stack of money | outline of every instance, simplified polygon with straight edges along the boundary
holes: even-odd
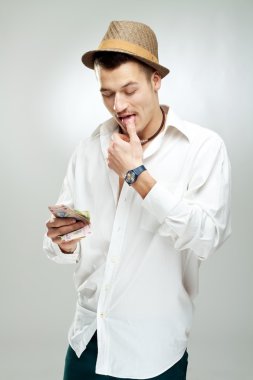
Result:
[[[87,225],[83,227],[82,228],[64,235],[60,236],[61,240],[67,242],[76,239],[83,238],[90,234],[91,232],[91,230],[90,225]]]
[[[76,239],[84,238],[85,237],[91,233],[90,222],[90,216],[88,211],[81,211],[74,209],[72,209],[65,205],[57,205],[53,206],[48,207],[51,212],[55,217],[64,218],[73,218],[79,221],[85,222],[85,226],[80,229],[77,230],[66,234],[65,235],[61,235],[61,240],[64,241],[70,241]]]

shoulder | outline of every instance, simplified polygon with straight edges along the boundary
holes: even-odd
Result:
[[[206,127],[193,122],[188,121],[184,121],[185,127],[188,131],[189,136],[193,143],[202,145],[203,144],[209,141],[210,142],[218,143],[219,144],[224,143],[222,138],[217,132]]]
[[[190,144],[193,148],[197,148],[204,145],[209,145],[211,144],[220,145],[224,144],[222,137],[215,131],[208,128],[197,123],[185,120],[178,116],[174,111],[170,109],[168,115],[168,119],[169,125],[177,129],[179,133],[183,134],[188,140]]]
[[[215,165],[222,165],[226,162],[229,167],[230,163],[228,152],[224,141],[220,134],[215,131],[195,123],[185,121],[186,128],[190,131],[191,141],[191,148],[192,158],[195,166],[204,168],[203,167],[211,169]]]
[[[202,160],[205,162],[209,160],[214,160],[218,157],[223,157],[224,160],[228,156],[226,147],[222,137],[215,131],[208,128],[197,123],[188,121],[183,119],[176,114],[172,109],[169,109],[168,116],[168,124],[173,127],[177,130],[177,134],[181,134],[182,136],[186,137],[189,144],[189,150],[191,157],[199,162]]]

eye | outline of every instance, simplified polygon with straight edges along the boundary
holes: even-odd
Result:
[[[101,93],[102,97],[104,97],[109,98],[113,96],[113,93],[109,92],[103,92]]]
[[[127,90],[126,93],[125,91],[126,95],[132,95],[138,90],[134,89],[129,90],[131,89]]]

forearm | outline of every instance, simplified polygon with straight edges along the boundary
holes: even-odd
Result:
[[[204,189],[192,192],[188,190],[182,198],[179,191],[171,191],[160,183],[156,183],[143,200],[143,207],[148,211],[147,218],[153,219],[155,218],[160,225],[159,229],[157,230],[160,235],[169,237],[174,241],[174,245],[177,250],[182,251],[186,249],[191,249],[201,260],[205,259],[223,243],[231,233],[230,196],[230,186],[229,182],[222,185],[221,181],[217,181],[220,183],[219,191],[205,193]],[[222,175],[226,183],[226,175]]]

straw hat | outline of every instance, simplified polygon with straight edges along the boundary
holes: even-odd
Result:
[[[82,61],[84,65],[91,69],[94,69],[94,53],[107,51],[110,52],[118,52],[125,53],[132,56],[136,59],[147,64],[159,72],[162,78],[166,76],[169,72],[167,68],[159,64],[158,55],[158,43],[155,34],[150,27],[142,23],[130,21],[112,21],[110,24],[108,29],[99,46],[96,50],[89,51],[82,56]]]

